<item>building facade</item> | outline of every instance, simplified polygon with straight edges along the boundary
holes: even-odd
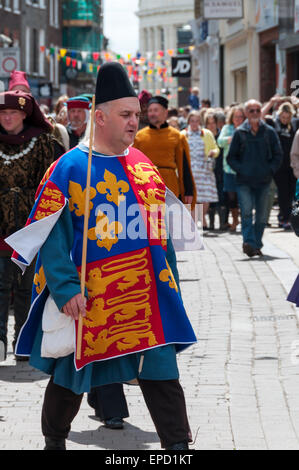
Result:
[[[157,61],[157,66],[167,66],[170,70],[171,55],[176,54],[178,48],[188,47],[192,38],[190,23],[194,18],[194,0],[162,0],[153,0],[149,2],[146,0],[139,0],[139,5],[137,15],[139,19],[139,37],[140,53],[150,61]],[[187,95],[190,93],[191,80],[184,82],[183,87],[176,77],[167,87],[171,97],[170,101],[174,105],[186,104]],[[164,88],[157,78],[151,76],[149,80],[144,80],[139,87],[145,88],[155,94],[157,89]],[[182,90],[177,94],[175,91]],[[170,55],[167,51],[172,51]]]
[[[224,58],[222,66],[224,67],[223,73],[224,83],[224,105],[229,105],[235,102],[243,102],[250,98],[260,99],[260,73],[259,50],[259,38],[256,29],[256,19],[255,15],[256,9],[256,0],[246,0],[244,3],[244,17],[240,19],[222,20],[219,21],[219,28],[220,44],[223,48],[223,56]]]
[[[299,0],[279,0],[279,45],[281,60],[283,66],[285,86],[284,87],[287,95],[294,93],[298,98],[299,94]]]
[[[0,48],[5,57],[11,51],[11,60],[5,59],[0,66],[0,79],[3,80],[7,89],[10,72],[13,68],[25,71],[33,94],[40,102],[44,102],[50,105],[54,96],[59,94],[60,84],[59,65],[56,52],[58,48],[62,46],[62,37],[61,28],[62,24],[61,3],[57,0],[0,0],[0,32],[12,40],[8,48]],[[54,52],[51,54],[47,54],[47,48]],[[3,47],[8,44],[2,44]]]
[[[220,78],[221,60],[221,53],[219,34],[219,22],[214,20],[207,21],[203,18],[200,18],[191,22],[195,47],[192,53],[194,68],[194,74],[198,75],[193,77],[193,83],[197,82],[200,89],[200,95],[201,99],[209,99],[214,106],[219,106],[223,92],[223,82]]]
[[[64,64],[62,66],[62,80],[64,84],[64,92],[70,96],[93,91],[96,79],[97,71],[97,67],[101,62],[100,55],[98,60],[94,61],[93,54],[98,53],[103,49],[104,40],[103,31],[103,0],[82,0],[78,1],[68,0],[63,0],[63,47],[68,51],[68,55],[76,65],[69,67]],[[86,62],[93,65],[85,65]],[[84,65],[79,67],[79,63]]]
[[[196,18],[192,25],[195,47],[194,54],[199,62],[199,76],[201,97],[210,99],[213,106],[226,106],[236,102],[244,102],[250,97],[260,98],[259,76],[260,71],[259,60],[259,39],[256,29],[256,0],[245,0],[243,8],[243,18],[233,19],[211,19],[205,18],[204,0],[196,0],[195,5]]]
[[[234,102],[243,102],[250,98],[256,98],[263,102],[268,101],[275,93],[299,96],[299,0],[243,0],[243,19],[225,19],[211,20],[205,18],[204,0],[195,0],[195,20],[192,25],[195,46],[194,54],[199,62],[199,75],[201,96],[205,95],[211,99],[213,105],[229,105]]]
[[[256,0],[256,28],[259,38],[260,73],[260,99],[263,103],[267,101],[278,91],[283,92],[283,87],[280,78],[283,72],[280,63],[280,53],[278,41],[279,39],[279,6],[277,0]]]

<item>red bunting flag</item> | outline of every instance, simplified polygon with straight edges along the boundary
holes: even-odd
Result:
[[[93,52],[92,55],[94,61],[97,61],[99,59],[100,55],[100,53],[98,52]]]

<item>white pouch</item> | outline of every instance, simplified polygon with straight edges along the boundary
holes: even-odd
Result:
[[[42,323],[43,336],[41,346],[41,357],[54,358],[64,357],[74,352],[75,350],[75,323],[73,319],[67,316],[59,310],[51,295],[50,294],[45,303],[43,314]]]

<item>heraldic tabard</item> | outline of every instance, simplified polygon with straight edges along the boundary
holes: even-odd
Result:
[[[94,361],[100,361],[172,343],[180,351],[197,340],[187,317],[174,277],[166,259],[167,237],[165,222],[165,186],[157,169],[142,153],[130,147],[122,156],[109,157],[94,155],[92,161],[86,275],[86,289],[88,293],[87,314],[83,321],[82,348],[81,360],[74,357],[77,370]],[[50,167],[38,189],[35,203],[25,228],[21,230],[24,240],[29,232],[28,243],[33,245],[23,250],[16,248],[12,259],[22,267],[27,266],[40,247],[41,232],[45,240],[64,209],[70,211],[73,228],[73,244],[70,256],[81,277],[82,238],[83,228],[88,151],[81,145],[64,155]],[[17,347],[17,354],[30,355],[35,332],[38,327],[49,292],[40,256],[38,256],[34,281],[31,310],[20,336]]]

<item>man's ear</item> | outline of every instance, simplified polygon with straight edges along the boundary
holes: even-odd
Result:
[[[100,126],[101,128],[104,125],[105,121],[105,116],[104,112],[100,109],[97,109],[95,112],[95,120],[96,124]]]

